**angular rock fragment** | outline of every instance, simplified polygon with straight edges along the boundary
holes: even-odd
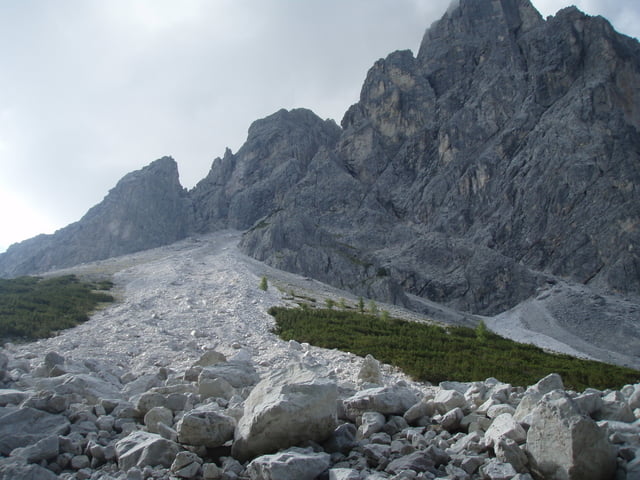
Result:
[[[137,431],[130,434],[117,442],[115,446],[116,452],[116,456],[119,468],[123,470],[128,470],[133,467],[158,466],[170,467],[181,448],[178,444],[163,438],[156,434],[141,431]]]
[[[527,434],[523,428],[514,418],[510,413],[503,413],[494,419],[491,425],[485,434],[485,440],[488,445],[495,445],[503,438],[510,438],[519,444],[524,443],[527,437]]]
[[[312,480],[330,467],[330,456],[325,453],[317,453],[309,449],[292,448],[276,454],[260,456],[248,464],[247,468],[247,472],[252,480]]]
[[[584,416],[572,400],[565,392],[553,391],[542,398],[531,414],[531,426],[527,434],[527,449],[532,460],[531,469],[546,479],[553,480],[567,479],[574,480],[599,480],[613,478],[616,467],[616,453],[609,441],[606,428],[601,428],[589,417]]]
[[[186,413],[176,425],[179,441],[184,444],[214,448],[222,445],[233,438],[236,423],[235,419],[215,410],[193,410]]]
[[[306,441],[322,442],[329,438],[337,423],[337,388],[334,383],[318,380],[315,373],[300,365],[294,365],[288,368],[278,371],[261,381],[251,392],[245,403],[244,415],[240,420],[236,429],[232,453],[235,458],[246,460],[265,453],[269,453],[296,445]]]
[[[17,409],[0,409],[0,454],[7,456],[14,448],[29,446],[51,435],[64,435],[70,430],[70,421],[64,416],[51,414],[28,407]]]
[[[344,401],[345,412],[349,419],[353,421],[367,411],[374,411],[386,415],[402,415],[419,401],[418,394],[412,389],[403,385],[397,384],[392,386],[380,387],[362,390]]]

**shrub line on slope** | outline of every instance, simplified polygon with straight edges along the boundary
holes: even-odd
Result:
[[[370,354],[381,361],[398,367],[416,380],[436,383],[447,380],[464,381],[480,381],[490,377],[515,385],[531,385],[550,373],[561,374],[566,387],[579,391],[589,387],[601,389],[617,388],[640,381],[640,371],[589,360],[579,359],[568,355],[549,353],[536,346],[516,342],[499,336],[481,327],[475,330],[463,327],[446,327],[391,318],[382,319],[374,315],[330,309],[272,307],[269,312],[276,320],[275,333],[285,340],[291,339],[330,349],[335,348],[362,356]]]
[[[73,327],[89,319],[89,314],[97,308],[99,304],[113,301],[114,297],[104,291],[112,289],[113,284],[106,280],[94,283],[82,282],[74,275],[66,275],[58,277],[46,278],[25,276],[13,279],[0,279],[0,338],[4,341],[11,339],[24,340],[32,340],[51,336],[60,330]]]

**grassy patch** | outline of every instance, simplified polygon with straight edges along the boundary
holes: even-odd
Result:
[[[550,354],[537,347],[508,340],[481,328],[479,333],[470,328],[458,327],[443,327],[391,318],[383,319],[373,315],[329,309],[296,309],[273,307],[268,312],[276,318],[276,333],[286,340],[293,339],[326,348],[335,348],[362,356],[370,353],[380,361],[397,366],[415,379],[435,383],[446,380],[467,381],[480,381],[490,377],[495,377],[504,382],[524,386],[532,384],[552,372],[561,374],[566,388],[581,391],[588,387],[601,389],[622,387],[623,385],[640,381],[640,371],[592,361],[578,359],[567,355]]]
[[[111,302],[115,299],[105,291],[111,289],[113,285],[110,281],[102,281],[94,283],[81,282],[74,274],[45,279],[38,277],[23,277],[12,279],[0,279],[0,339],[5,341],[9,339],[28,340],[49,337],[57,331],[72,327],[89,319],[89,315],[100,303]]]

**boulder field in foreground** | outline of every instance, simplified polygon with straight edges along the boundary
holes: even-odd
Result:
[[[165,479],[228,480],[243,479],[290,480],[465,479],[515,480],[540,479],[631,479],[640,477],[640,384],[628,385],[618,391],[587,390],[579,393],[565,390],[559,375],[553,373],[526,389],[490,379],[471,383],[444,382],[437,386],[399,382],[386,385],[372,358],[363,361],[365,373],[351,384],[339,383],[330,374],[308,362],[261,375],[245,354],[229,360],[220,354],[204,353],[202,359],[182,373],[162,367],[155,373],[136,376],[130,372],[118,376],[95,361],[71,362],[51,352],[32,362],[13,357],[10,344],[0,355],[0,479]],[[48,361],[53,355],[58,359],[52,367]],[[217,388],[210,388],[215,379],[221,379]]]

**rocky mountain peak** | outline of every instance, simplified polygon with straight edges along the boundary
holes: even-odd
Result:
[[[245,252],[275,266],[318,278],[363,295],[409,304],[412,295],[462,310],[494,315],[534,295],[538,288],[561,278],[610,293],[640,294],[640,203],[636,187],[640,180],[640,47],[637,41],[616,33],[607,21],[569,7],[544,20],[528,0],[462,0],[426,31],[417,55],[409,51],[397,51],[375,63],[366,76],[358,102],[346,111],[340,127],[304,109],[281,110],[250,125],[246,143],[235,153],[228,150],[213,162],[209,175],[188,193],[180,187],[174,160],[166,157],[124,178],[103,201],[72,227],[74,242],[56,240],[68,234],[26,242],[27,250],[14,249],[0,258],[0,270],[5,276],[154,246],[192,233],[227,228],[248,230],[241,245]]]
[[[207,177],[196,186],[191,193],[196,209],[196,230],[203,231],[228,227],[242,229],[248,228],[256,221],[279,207],[285,193],[303,177],[312,158],[322,148],[332,148],[342,131],[332,120],[323,120],[308,109],[296,109],[289,111],[283,109],[265,118],[255,121],[249,128],[247,141],[234,156],[228,149],[223,159],[216,159]]]
[[[98,205],[94,206],[78,221],[50,235],[42,235],[32,240],[11,246],[7,252],[0,256],[0,270],[4,275],[13,276],[44,271],[69,266],[88,261],[102,259],[171,243],[186,236],[192,225],[192,208],[187,193],[180,184],[177,165],[172,157],[163,157],[143,168],[125,175]]]

